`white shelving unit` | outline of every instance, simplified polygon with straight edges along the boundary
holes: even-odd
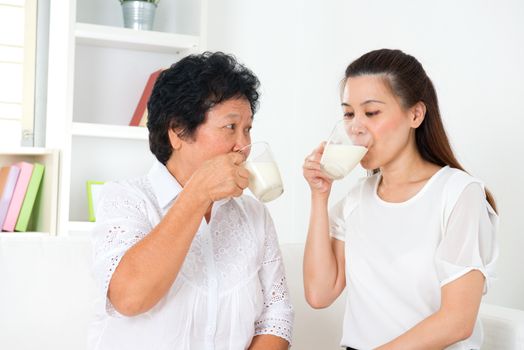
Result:
[[[85,45],[106,47],[122,49],[150,51],[165,53],[179,52],[184,50],[195,49],[199,47],[199,36],[168,33],[152,31],[141,31],[125,28],[119,28],[93,24],[81,23],[76,24],[75,36],[78,44]]]
[[[57,150],[41,148],[20,147],[18,148],[0,149],[0,165],[2,166],[14,164],[18,162],[25,161],[33,163],[37,162],[43,164],[45,168],[44,173],[32,216],[34,232],[19,232],[11,233],[1,232],[0,237],[7,238],[25,236],[23,237],[34,236],[40,236],[43,234],[56,234],[57,222],[56,211],[57,213],[58,189],[59,153]]]
[[[133,140],[148,140],[148,132],[146,128],[142,127],[134,127],[113,125],[109,125],[89,123],[74,122],[72,125],[72,136],[81,136],[101,138],[126,139]]]
[[[95,223],[91,222],[79,221],[70,221],[69,224],[69,235],[79,236],[82,237],[88,235],[88,234],[92,229],[93,228]]]
[[[48,105],[47,115],[54,117],[48,120],[46,132],[46,146],[61,149],[59,193],[57,216],[59,234],[80,235],[89,231],[94,224],[88,222],[86,180],[107,181],[136,177],[147,173],[154,159],[149,150],[147,128],[128,126],[149,75],[160,68],[166,68],[188,54],[204,51],[205,43],[207,2],[190,0],[160,1],[153,31],[140,31],[123,28],[119,1],[95,0],[74,0],[59,3],[51,2],[50,15],[50,58],[49,68]]]

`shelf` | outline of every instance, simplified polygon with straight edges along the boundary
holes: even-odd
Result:
[[[79,44],[124,49],[143,50],[166,53],[175,53],[184,50],[197,48],[199,44],[199,39],[197,36],[142,30],[137,30],[126,28],[99,25],[83,23],[77,23],[75,32],[76,42]]]
[[[44,155],[49,155],[53,154],[54,150],[44,148],[34,147],[16,147],[14,148],[0,148],[0,154],[18,155],[23,156]]]
[[[1,232],[0,235],[0,240],[5,239],[19,239],[17,238],[23,239],[33,237],[46,237],[50,236],[50,233],[40,232]]]
[[[68,229],[70,237],[71,236],[88,236],[93,228],[95,224],[94,222],[74,221],[69,221]]]
[[[0,237],[7,237],[52,235],[56,234],[56,212],[58,203],[59,155],[58,150],[44,148],[22,147],[4,148],[0,149],[0,165],[8,165],[17,163],[23,161],[40,163],[45,166],[44,174],[35,205],[31,220],[33,221],[32,228],[35,232],[19,232],[5,235],[4,231],[0,235]]]
[[[148,130],[144,127],[111,125],[87,123],[74,122],[72,128],[72,134],[76,136],[96,137],[105,138],[114,138],[134,140],[148,140]]]

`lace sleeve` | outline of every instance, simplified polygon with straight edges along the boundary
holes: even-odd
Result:
[[[145,236],[151,229],[148,219],[144,201],[137,196],[130,193],[129,189],[119,184],[113,183],[107,183],[103,188],[100,198],[96,215],[97,221],[91,235],[93,244],[94,255],[93,262],[93,271],[95,279],[99,284],[101,296],[106,297],[105,310],[110,316],[121,316],[114,308],[107,297],[109,283],[116,268],[126,251]]]
[[[266,209],[265,232],[266,236],[264,249],[265,251],[263,260],[259,275],[262,284],[264,299],[264,309],[260,317],[255,324],[255,335],[268,334],[278,336],[285,339],[291,344],[292,333],[293,327],[294,313],[290,300],[285,273],[284,267],[276,233],[273,222],[269,214]]]

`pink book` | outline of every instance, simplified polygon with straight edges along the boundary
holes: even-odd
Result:
[[[7,213],[2,229],[9,232],[14,232],[14,230],[27,189],[32,174],[33,168],[33,164],[25,162],[21,162],[16,164],[20,169],[20,173],[14,189],[13,195],[11,199]]]

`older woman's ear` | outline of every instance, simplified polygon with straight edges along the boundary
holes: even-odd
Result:
[[[183,140],[179,137],[179,133],[177,133],[177,131],[173,129],[169,129],[168,131],[168,135],[172,149],[176,151],[180,149],[182,145]]]

